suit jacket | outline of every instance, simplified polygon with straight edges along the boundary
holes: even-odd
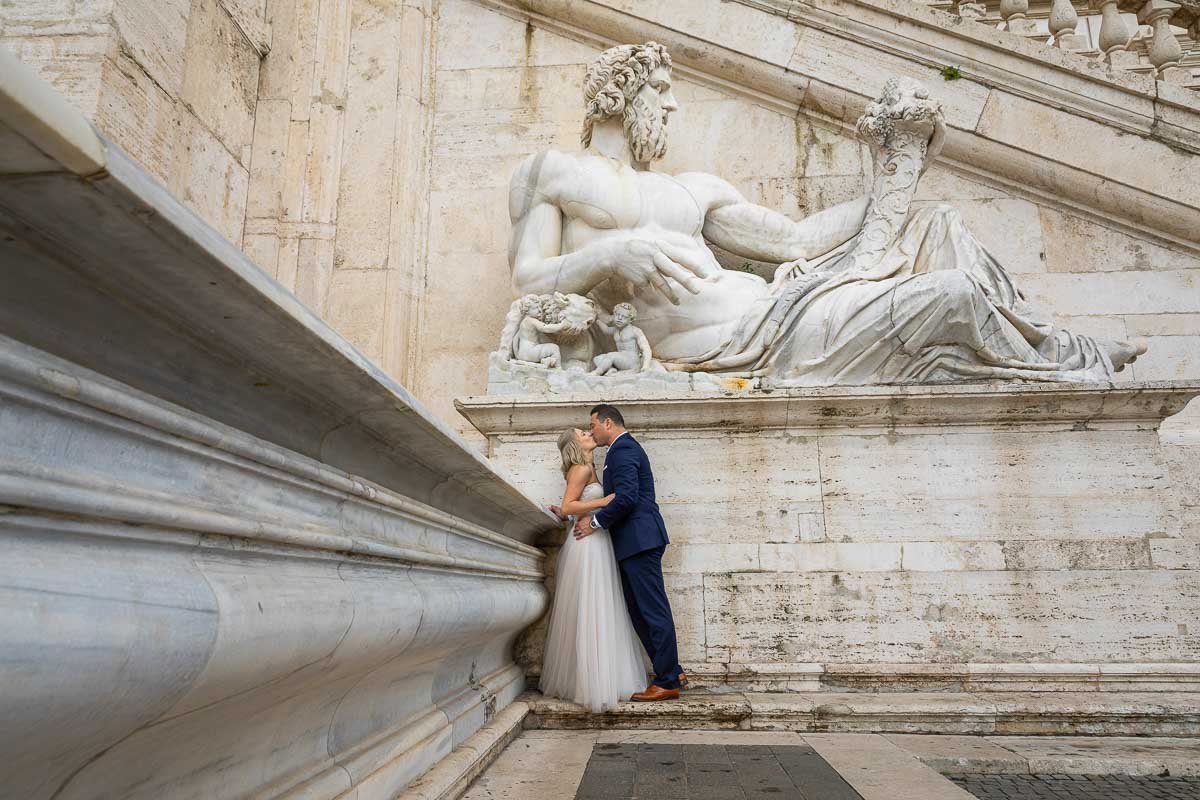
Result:
[[[649,461],[641,445],[627,432],[614,442],[607,453],[603,481],[605,495],[616,493],[613,501],[594,515],[598,525],[610,531],[615,557],[619,561],[647,550],[669,544],[664,522],[656,501],[654,480]]]

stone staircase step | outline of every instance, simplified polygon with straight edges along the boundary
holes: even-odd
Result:
[[[640,729],[779,730],[809,732],[927,733],[932,734],[1200,736],[1200,693],[1144,692],[995,692],[991,693],[911,692],[878,693],[864,692],[725,693],[689,691],[674,701],[655,703],[624,702],[612,711],[597,714],[575,704],[529,692],[523,698],[531,709],[525,727],[552,729]]]

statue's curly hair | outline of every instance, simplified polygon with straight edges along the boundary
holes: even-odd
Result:
[[[630,303],[626,302],[616,304],[613,308],[614,315],[619,310],[625,310],[631,322],[637,319],[637,308]]]
[[[651,41],[641,45],[621,45],[607,49],[589,65],[583,85],[585,113],[581,137],[583,148],[590,146],[593,128],[596,123],[624,113],[627,104],[646,83],[651,72],[659,67],[672,68],[671,56],[661,44]]]

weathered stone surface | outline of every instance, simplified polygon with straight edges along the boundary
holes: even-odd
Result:
[[[1045,431],[1036,436],[1000,430],[985,436],[960,437],[952,433],[930,432],[891,440],[887,435],[854,437],[821,443],[821,473],[828,499],[826,526],[829,537],[871,541],[927,539],[932,519],[937,518],[940,535],[953,539],[1028,539],[1139,537],[1164,530],[1167,524],[1158,494],[1166,485],[1157,462],[1157,438],[1133,431],[1107,431],[1090,443],[1066,431]]]
[[[1195,386],[1165,405],[1132,383],[1110,388],[984,387],[872,388],[649,398],[612,397],[653,461],[660,504],[672,541],[664,560],[684,661],[699,685],[785,691],[845,688],[1041,691],[1183,690],[1195,685],[1196,675],[1180,667],[1200,657],[1189,616],[1200,588],[1193,547],[1171,497],[1191,484],[1167,471],[1155,420],[1183,406]],[[459,407],[489,437],[491,457],[511,468],[530,493],[555,502],[561,491],[554,441],[560,429],[581,424],[592,397],[475,397]]]
[[[942,773],[979,774],[1019,774],[1028,772],[1028,761],[1005,746],[1006,739],[995,741],[977,736],[933,736],[913,734],[886,734],[886,739],[917,758],[924,764]]]
[[[593,714],[583,707],[531,693],[525,696],[531,710],[527,724],[540,729],[582,729],[586,728],[789,731],[801,733],[806,741],[812,741],[814,733],[936,733],[940,735],[1014,733],[1019,729],[1049,735],[1076,730],[1082,733],[1124,736],[1194,737],[1200,726],[1195,693],[974,692],[781,692],[759,693],[688,691],[675,703],[625,703],[605,714]],[[989,741],[1001,748],[1007,737],[973,741]],[[1012,762],[997,759],[992,768]]]
[[[162,90],[131,57],[119,53],[115,60],[105,60],[98,69],[102,84],[95,116],[96,124],[153,176],[164,183],[180,187],[187,176],[186,168],[177,167],[179,149],[187,144],[193,128],[190,124],[185,128],[176,99]],[[198,185],[195,189],[199,193],[204,187]]]
[[[525,698],[531,707],[527,725],[536,728],[565,729],[595,728],[714,729],[745,729],[751,712],[751,703],[745,695],[733,693],[714,694],[702,693],[684,693],[678,700],[668,703],[645,703],[623,702],[615,709],[607,712],[595,713],[569,702],[531,694]]]
[[[1049,650],[1064,660],[1118,662],[1127,660],[1188,661],[1200,656],[1190,636],[1178,636],[1176,612],[1161,606],[1163,597],[1194,597],[1200,589],[1200,578],[1180,571],[1134,571],[1107,573],[1102,580],[1085,570],[1066,572],[950,572],[797,574],[786,572],[714,574],[705,576],[706,646],[727,648],[733,662],[777,661],[802,662],[847,661],[864,663],[919,662],[926,660],[1036,662]],[[1099,608],[1107,609],[1108,623],[1102,626],[1088,625]],[[1115,623],[1126,618],[1138,619],[1138,628],[1126,628]]]
[[[1196,269],[1200,265],[1196,256],[1124,233],[1078,216],[1050,207],[1040,207],[1040,213],[1047,271],[1072,273],[1105,271]]]
[[[187,26],[187,53],[179,98],[191,113],[213,133],[244,169],[248,169],[255,117],[259,71],[258,55],[223,5],[217,0],[196,0],[192,3]]]
[[[1189,192],[1183,171],[1193,156],[1164,144],[1146,144],[1155,154],[1146,161],[1111,156],[1127,147],[1126,134],[1102,124],[1080,118],[1049,106],[1001,91],[993,91],[988,96],[987,103],[978,122],[978,133],[1014,147],[1036,147],[1038,152],[1082,169],[1095,170],[1102,164],[1102,173],[1108,177],[1130,183],[1153,181],[1157,193],[1169,198],[1184,200]],[[1031,137],[1037,137],[1035,146]]]
[[[408,786],[399,796],[399,800],[434,800],[461,795],[469,787],[474,791],[485,791],[489,783],[506,772],[517,751],[525,749],[519,746],[511,753],[508,748],[523,731],[522,725],[528,713],[528,703],[517,701],[509,705],[447,757],[438,762],[436,767]],[[560,752],[556,752],[554,775],[562,780],[563,771],[570,771]],[[519,769],[527,774],[531,765],[527,760],[519,764]],[[486,778],[477,785],[473,783],[487,769],[490,780]],[[489,768],[498,758],[502,759],[494,771]],[[383,791],[382,787],[370,786],[369,792]],[[359,795],[364,794],[360,786]]]
[[[1024,762],[1025,769],[1003,770],[1038,774],[1121,775],[1200,775],[1200,743],[1194,739],[1103,737],[1009,737],[988,737],[984,745],[1003,749]],[[926,737],[906,737],[906,741],[896,742],[903,748],[926,747],[930,753],[937,752],[937,742]],[[937,766],[941,772],[958,771]],[[925,756],[920,756],[927,763],[931,763]]]
[[[187,41],[192,13],[191,0],[114,0],[110,4],[120,52],[137,63],[149,78],[168,95],[179,98],[184,85],[185,64],[189,61],[184,49],[191,49]],[[198,15],[206,25],[220,25],[220,20],[207,9]],[[199,48],[194,48],[191,54],[199,56]],[[210,61],[207,66],[216,66]]]
[[[970,800],[971,794],[945,781],[933,782],[933,770],[894,743],[882,737],[857,737],[835,734],[815,734],[805,737],[805,741],[843,775],[864,800]]]
[[[196,118],[189,114],[180,119],[174,150],[174,162],[171,182],[181,200],[235,245],[241,244],[249,173],[233,153]]]
[[[329,289],[329,322],[370,359],[381,362],[384,349],[384,316],[388,299],[386,291],[387,272],[379,270],[348,270],[334,268]]]
[[[527,730],[514,742],[463,796],[467,800],[530,800],[573,797],[583,775],[598,735],[595,731],[541,731]],[[406,793],[401,800],[439,800],[447,795],[416,794],[411,798]],[[552,764],[554,769],[547,769],[547,764]]]

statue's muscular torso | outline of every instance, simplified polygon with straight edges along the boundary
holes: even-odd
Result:
[[[550,151],[527,162],[514,178],[510,202],[518,237],[526,233],[520,229],[525,211],[538,202],[554,206],[560,214],[561,232],[556,255],[573,253],[604,239],[641,239],[665,242],[688,253],[699,266],[699,293],[694,295],[673,283],[680,302],[676,306],[651,287],[643,287],[631,296],[623,280],[603,280],[593,285],[558,285],[558,290],[590,294],[609,308],[621,301],[633,302],[638,311],[638,325],[646,333],[656,356],[667,359],[691,356],[719,346],[752,303],[767,293],[767,283],[755,275],[723,270],[707,247],[701,234],[707,213],[721,202],[712,177],[694,173],[674,177],[648,171],[638,171],[613,159],[589,154],[571,155]],[[529,275],[513,274],[518,291],[526,291]]]

